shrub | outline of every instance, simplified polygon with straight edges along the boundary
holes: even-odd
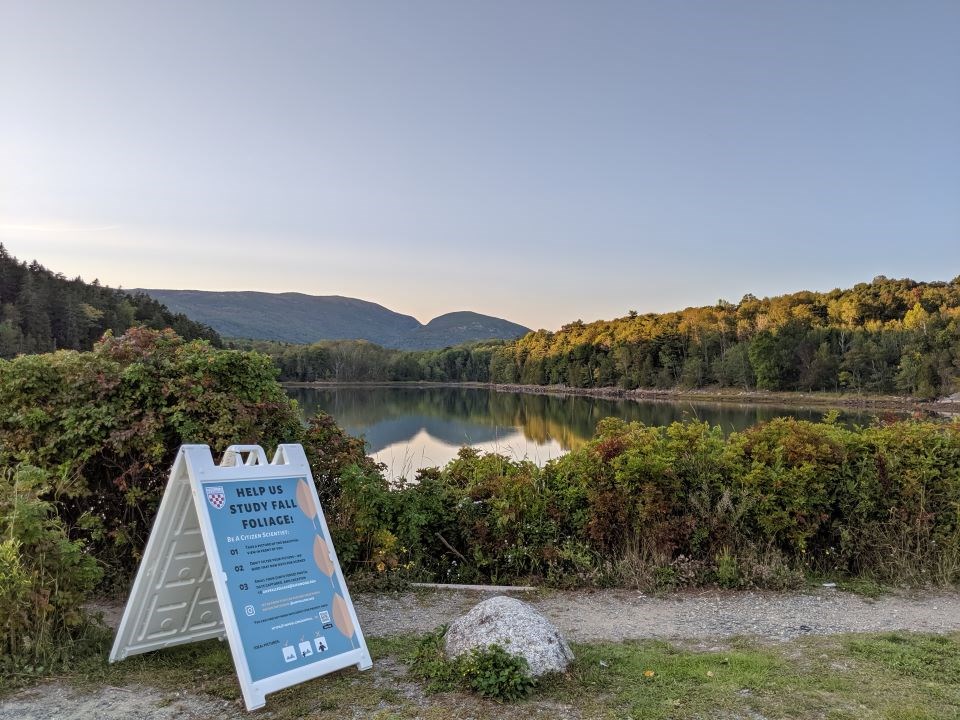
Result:
[[[428,691],[434,692],[454,690],[458,687],[469,690],[483,697],[507,702],[519,700],[527,696],[537,683],[529,673],[529,666],[525,658],[508,653],[504,648],[496,644],[485,647],[475,647],[470,652],[452,660],[447,660],[442,644],[448,626],[442,626],[419,641],[410,659],[412,674],[426,682]]]
[[[0,472],[0,617],[0,664],[5,670],[31,673],[49,669],[65,662],[78,650],[78,640],[97,635],[82,609],[82,604],[101,577],[101,568],[80,542],[70,540],[51,503],[43,498],[51,489],[44,471],[34,467],[22,466],[16,469]]]
[[[382,475],[383,466],[377,464],[366,455],[364,440],[349,435],[342,430],[327,413],[319,413],[310,419],[303,437],[303,442],[314,476],[322,506],[333,508],[340,499],[343,490],[342,476],[347,468],[357,468],[361,473],[374,478]],[[385,490],[387,485],[382,483]]]
[[[830,544],[828,534],[833,514],[834,491],[839,486],[844,466],[849,458],[846,445],[848,431],[830,424],[812,423],[789,418],[779,418],[750,429],[731,441],[741,456],[735,484],[751,499],[751,506],[745,529],[755,538],[767,538],[792,557],[803,556],[809,549],[817,551]]]
[[[280,442],[303,442],[323,499],[335,508],[341,491],[339,482],[347,467],[356,466],[375,474],[375,465],[364,456],[362,441],[347,436],[326,416],[317,417],[305,428],[297,409],[276,380],[276,370],[268,357],[257,353],[220,350],[202,341],[186,342],[171,332],[134,328],[118,338],[108,334],[91,352],[64,351],[0,361],[0,465],[31,463],[49,473],[60,517],[73,536],[86,539],[115,582],[124,584],[142,552],[177,449],[182,443],[203,443],[218,454],[231,444],[258,443],[270,451]]]
[[[534,679],[530,676],[528,663],[522,656],[512,655],[499,645],[495,644],[484,648],[475,648],[460,661],[460,672],[472,690],[483,697],[504,701],[515,701],[527,696],[535,685]]]
[[[378,483],[374,494],[364,485],[349,490],[363,536],[377,538],[387,529],[397,538],[399,559],[438,579],[503,582],[544,581],[554,584],[630,585],[643,589],[666,589],[712,583],[725,587],[796,588],[807,571],[920,583],[956,583],[960,575],[960,424],[907,421],[857,428],[780,418],[728,436],[702,423],[678,423],[661,428],[609,419],[602,421],[592,442],[541,467],[467,449],[445,468],[420,472],[419,481],[393,491]],[[370,544],[356,553],[355,558],[384,556]]]
[[[740,586],[741,580],[741,575],[738,561],[736,557],[730,552],[729,548],[725,548],[716,557],[716,582],[720,587],[730,589]]]
[[[894,423],[873,429],[862,437],[865,460],[860,463],[847,486],[837,499],[838,533],[837,544],[845,568],[874,575],[882,579],[921,583],[950,583],[960,581],[960,423],[944,426],[935,423]]]

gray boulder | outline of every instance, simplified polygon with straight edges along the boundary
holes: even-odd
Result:
[[[574,657],[569,646],[558,630],[549,620],[527,603],[510,597],[498,596],[482,602],[451,624],[445,636],[445,651],[448,658],[454,658],[469,652],[476,647],[486,647],[496,643],[512,654],[524,657],[528,662],[531,675],[536,676],[565,670]]]

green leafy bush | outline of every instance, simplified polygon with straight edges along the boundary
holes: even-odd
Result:
[[[51,489],[44,471],[34,467],[22,466],[0,472],[0,666],[9,672],[32,673],[50,669],[67,661],[82,645],[79,640],[96,638],[98,634],[83,611],[82,604],[101,577],[101,568],[80,542],[69,539],[63,524],[56,516],[53,504],[43,498]]]
[[[801,585],[805,572],[872,577],[882,581],[949,584],[960,579],[960,424],[908,421],[854,428],[782,418],[725,437],[719,428],[692,422],[656,428],[612,419],[602,421],[592,442],[541,467],[466,448],[446,468],[421,471],[416,482],[395,489],[366,473],[344,480],[345,537],[358,528],[368,545],[354,545],[349,558],[376,568],[377,537],[395,538],[393,563],[445,581],[546,582],[558,585],[626,585],[659,590],[711,583],[730,588],[759,587],[779,589]]]
[[[535,679],[530,676],[528,662],[523,657],[510,654],[502,647],[495,644],[482,648],[478,647],[454,660],[447,659],[444,653],[443,644],[447,626],[442,626],[420,639],[410,659],[412,674],[427,682],[427,689],[432,692],[448,691],[458,688],[468,689],[480,696],[500,701],[515,701],[526,697],[536,685]]]
[[[0,361],[0,465],[33,464],[47,471],[59,514],[72,536],[85,538],[115,581],[124,585],[142,551],[177,449],[182,443],[203,443],[219,454],[231,444],[258,443],[270,451],[280,442],[303,442],[324,500],[336,506],[345,467],[356,465],[377,478],[375,465],[364,456],[362,441],[347,436],[324,415],[305,427],[297,409],[276,380],[276,370],[268,358],[257,353],[220,350],[203,341],[185,342],[172,332],[134,328],[118,338],[108,334],[91,352],[64,351]]]
[[[484,648],[475,648],[460,660],[460,672],[472,690],[483,697],[504,701],[515,701],[527,696],[535,685],[534,679],[530,676],[528,663],[522,656],[512,655],[499,645],[494,644]]]

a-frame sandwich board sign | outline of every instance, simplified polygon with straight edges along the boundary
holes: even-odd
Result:
[[[213,638],[228,639],[247,710],[263,707],[267,694],[349,666],[368,669],[372,663],[330,536],[303,447],[295,444],[280,445],[271,464],[259,445],[232,445],[217,466],[207,445],[183,445],[177,454],[110,656],[111,663],[147,651]]]

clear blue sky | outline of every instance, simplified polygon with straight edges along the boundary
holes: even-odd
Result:
[[[949,280],[960,273],[960,1],[610,2],[63,2],[0,0],[0,242],[21,259],[36,258],[54,270],[125,287],[286,290],[362,297],[426,320],[442,312],[469,308],[537,327],[710,303],[718,299],[851,285],[875,275]]]

